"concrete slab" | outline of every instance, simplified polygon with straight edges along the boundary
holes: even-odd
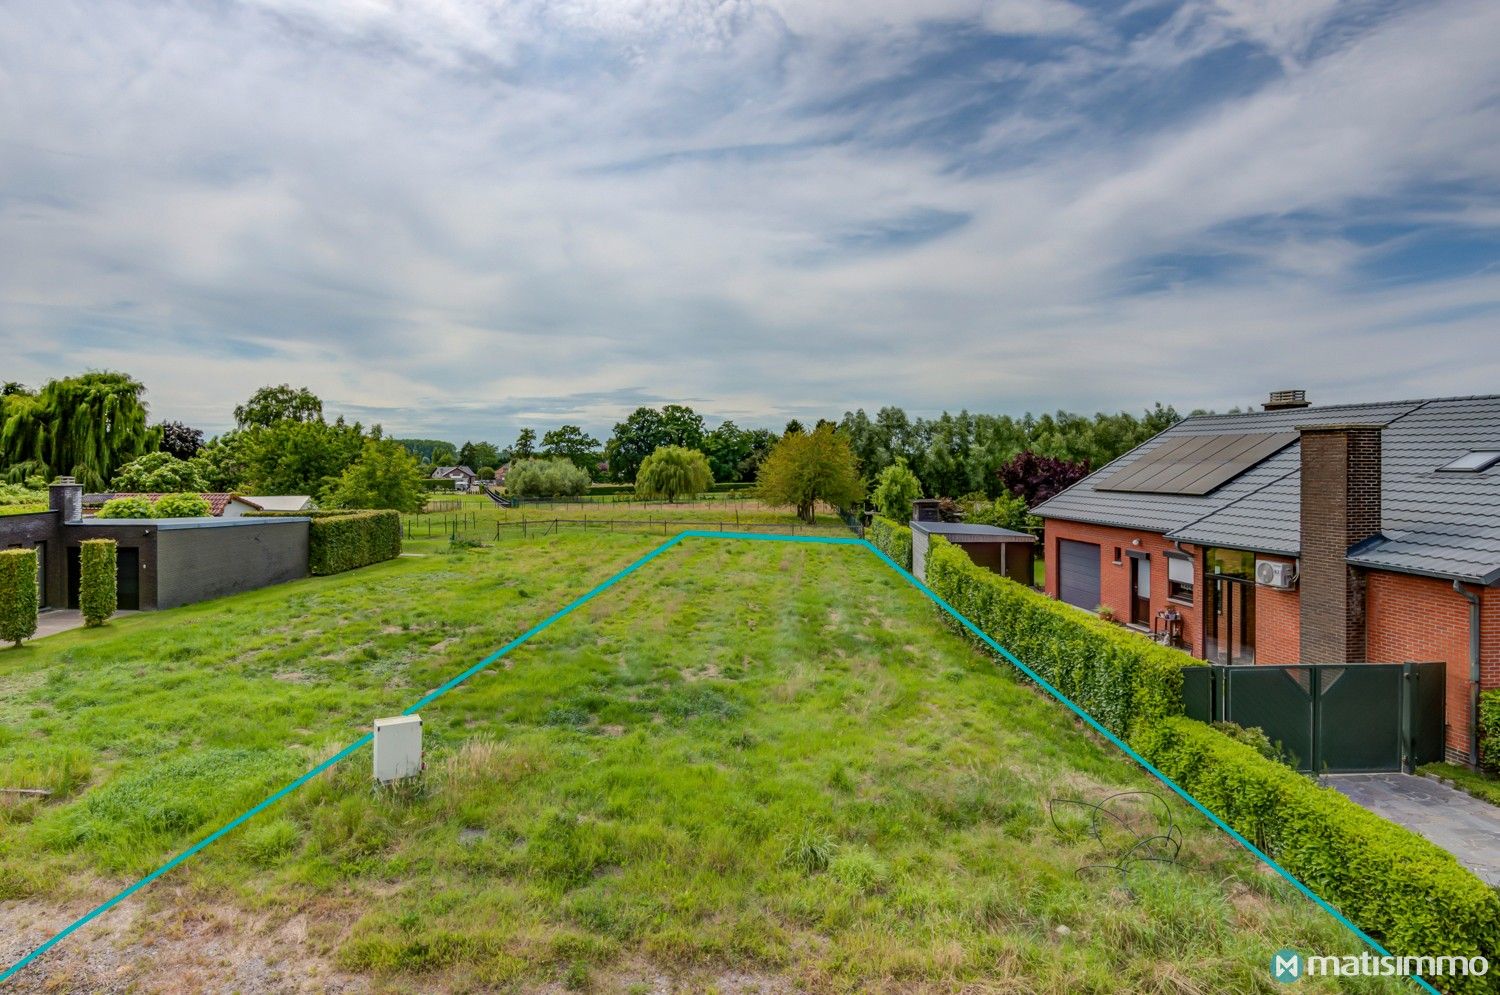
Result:
[[[1361,806],[1424,837],[1453,854],[1465,866],[1491,885],[1500,886],[1500,808],[1431,778],[1397,773],[1322,775],[1320,783],[1339,791]]]
[[[78,628],[83,627],[84,619],[79,609],[55,609],[39,613],[37,633],[32,638],[37,639]],[[115,614],[114,619],[138,613],[134,611],[120,611]]]

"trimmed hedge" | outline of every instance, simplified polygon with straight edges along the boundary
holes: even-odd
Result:
[[[1112,732],[1122,736],[1138,724],[1182,713],[1182,668],[1204,664],[1183,651],[1165,647],[1109,624],[974,564],[962,550],[938,536],[931,536],[926,562],[926,582],[939,596]]]
[[[912,533],[910,528],[880,515],[873,515],[868,533],[870,542],[909,572],[912,567]]]
[[[37,582],[38,570],[38,555],[36,549],[0,549],[0,641],[10,642],[19,647],[23,640],[32,637],[37,630],[38,596]]]
[[[1195,720],[1175,716],[1144,725],[1132,738],[1132,746],[1158,769],[1342,913],[1378,939],[1395,955],[1493,957],[1500,948],[1500,893],[1469,872],[1447,851],[1351,802],[1336,790],[1328,789]],[[1488,978],[1454,978],[1444,979],[1451,992],[1493,991]]]
[[[252,513],[245,516],[266,518],[283,517],[310,518],[309,535],[309,573],[320,576],[338,573],[397,557],[402,551],[402,534],[400,514],[393,510],[351,510],[324,509],[308,512],[270,512]]]
[[[111,539],[88,539],[80,542],[80,571],[79,604],[87,626],[102,626],[117,610],[117,542]]]
[[[1500,775],[1500,689],[1493,689],[1480,694],[1478,712],[1480,766],[1489,773]]]

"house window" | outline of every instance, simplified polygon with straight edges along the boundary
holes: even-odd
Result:
[[[1194,586],[1194,569],[1192,560],[1186,556],[1167,554],[1168,575],[1167,595],[1170,599],[1191,604],[1193,600]]]
[[[1113,547],[1113,563],[1118,566],[1121,562],[1121,547]]]

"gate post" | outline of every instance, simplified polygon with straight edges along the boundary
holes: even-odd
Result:
[[[1416,676],[1414,664],[1410,661],[1402,663],[1399,720],[1400,724],[1401,766],[1402,772],[1409,774],[1414,773],[1416,748],[1413,711],[1416,699],[1412,692],[1412,686]]]

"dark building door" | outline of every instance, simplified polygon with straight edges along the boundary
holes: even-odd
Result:
[[[1132,624],[1150,626],[1152,621],[1151,612],[1151,578],[1150,574],[1151,562],[1148,556],[1131,555],[1131,591],[1130,620]]]
[[[139,610],[139,548],[121,546],[117,551],[117,610]],[[67,549],[68,591],[68,608],[75,609],[80,607],[79,593],[81,572],[80,565],[80,550],[76,545]]]
[[[1063,539],[1058,542],[1058,588],[1060,600],[1091,611],[1100,604],[1100,548],[1098,544],[1087,543]]]

